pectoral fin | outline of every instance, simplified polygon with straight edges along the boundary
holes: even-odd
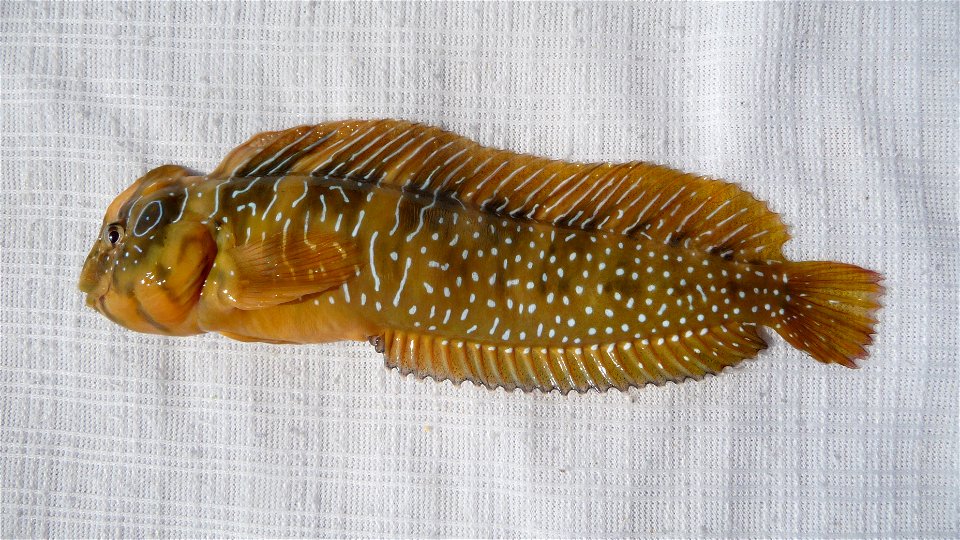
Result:
[[[222,285],[218,293],[225,303],[241,310],[261,309],[298,300],[306,296],[320,293],[339,286],[359,273],[361,265],[358,248],[354,243],[343,241],[333,235],[317,234],[287,242],[282,235],[278,234],[261,241],[249,242],[229,249],[218,257],[217,263]]]

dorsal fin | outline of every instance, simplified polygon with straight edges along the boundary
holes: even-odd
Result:
[[[429,335],[389,330],[379,337],[378,350],[384,353],[387,366],[397,368],[404,374],[413,373],[419,377],[429,376],[438,381],[449,380],[458,383],[467,380],[491,388],[551,391],[556,389],[565,394],[572,390],[583,392],[593,388],[603,391],[613,387],[623,390],[648,384],[662,385],[669,381],[679,382],[689,378],[698,380],[755,355],[766,346],[754,327],[729,323],[725,325],[677,336],[573,347],[550,347],[478,343]]]
[[[440,129],[397,120],[333,122],[259,134],[230,153],[211,176],[332,175],[446,196],[482,210],[577,229],[599,229],[708,251],[729,259],[746,262],[782,260],[781,246],[790,237],[778,216],[734,184],[685,173],[651,163],[569,163],[484,147],[470,140]]]

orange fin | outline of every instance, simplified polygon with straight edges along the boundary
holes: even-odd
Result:
[[[754,327],[731,323],[725,326],[702,330],[682,336],[618,342],[578,347],[555,347],[485,344],[435,336],[389,330],[373,340],[377,350],[384,353],[388,367],[397,367],[402,374],[413,373],[420,377],[429,376],[439,381],[450,380],[457,384],[466,380],[491,388],[551,391],[555,388],[565,394],[572,390],[584,392],[592,388],[604,391],[610,388],[624,389],[651,384],[662,385],[669,381],[679,382],[688,378],[701,379],[707,375],[719,373],[724,368],[756,355],[765,345]]]
[[[341,285],[360,271],[359,251],[354,243],[341,241],[332,234],[315,234],[297,241],[285,242],[282,235],[278,234],[261,241],[253,241],[229,249],[217,260],[221,276],[230,276],[225,278],[219,294],[229,305],[242,310],[259,309],[298,300],[302,297],[319,293]]]
[[[882,278],[881,274],[852,265],[832,262],[798,262],[779,265],[787,278],[786,286],[788,301],[781,327],[777,329],[781,336],[793,346],[808,353],[816,360],[826,363],[836,363],[852,368],[857,366],[855,361],[866,356],[865,347],[871,343],[876,322],[875,313],[880,307],[879,298],[884,288],[878,283]]]
[[[779,216],[734,184],[681,172],[651,163],[595,164],[569,163],[484,147],[468,139],[437,128],[396,120],[333,122],[259,134],[230,153],[211,175],[215,177],[296,174],[315,176],[331,175],[445,196],[486,212],[525,218],[562,227],[587,230],[599,229],[632,236],[644,236],[664,243],[702,249],[735,261],[782,261],[781,246],[790,238]]]

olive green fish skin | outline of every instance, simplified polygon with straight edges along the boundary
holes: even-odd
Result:
[[[400,120],[334,122],[257,135],[234,151],[207,177],[170,164],[149,172],[113,201],[79,280],[89,305],[119,324],[138,331],[170,335],[216,332],[235,339],[281,343],[318,343],[348,339],[374,341],[392,367],[438,378],[529,390],[618,388],[705,376],[756,355],[765,345],[756,328],[765,325],[820,361],[854,367],[872,338],[881,287],[879,274],[843,263],[786,261],[780,247],[790,238],[779,216],[735,185],[646,163],[574,164],[487,148],[442,130]]]

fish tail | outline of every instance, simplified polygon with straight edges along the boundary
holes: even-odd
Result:
[[[777,330],[786,341],[821,362],[836,363],[852,368],[858,367],[855,361],[867,355],[865,348],[873,339],[876,312],[881,306],[878,300],[884,289],[879,283],[883,275],[853,265],[831,262],[798,262],[782,264],[786,281],[786,306]]]

